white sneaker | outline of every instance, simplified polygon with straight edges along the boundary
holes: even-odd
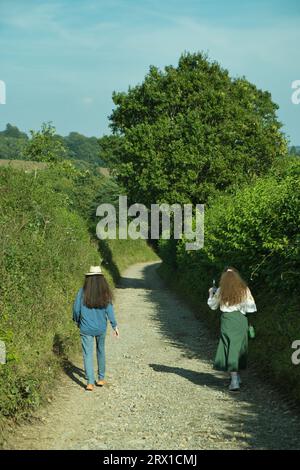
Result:
[[[240,383],[239,379],[237,375],[231,377],[231,382],[229,386],[229,390],[232,391],[238,391],[240,388]]]

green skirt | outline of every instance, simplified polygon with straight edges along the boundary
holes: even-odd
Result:
[[[226,312],[221,314],[221,334],[218,346],[214,363],[214,369],[219,370],[232,372],[247,368],[248,338],[248,320],[245,315],[238,311],[233,312]]]

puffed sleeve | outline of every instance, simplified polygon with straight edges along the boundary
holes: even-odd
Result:
[[[252,313],[257,311],[256,305],[253,297],[251,292],[249,288],[247,286],[247,295],[245,305],[245,309],[246,313]]]
[[[217,310],[220,304],[220,299],[219,294],[220,292],[219,287],[215,293],[216,294],[210,294],[210,295],[207,302],[209,307],[213,310]]]

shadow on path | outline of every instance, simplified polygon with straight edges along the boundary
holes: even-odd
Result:
[[[196,385],[204,385],[219,390],[224,387],[224,378],[220,378],[212,374],[208,373],[204,373],[186,369],[179,367],[172,367],[159,364],[149,364],[150,367],[156,372],[172,374],[176,374],[188,380]]]
[[[53,350],[54,354],[58,356],[62,362],[62,366],[67,376],[74,382],[81,387],[85,388],[85,374],[83,370],[74,365],[68,358],[66,353],[64,341],[60,334],[55,333],[53,340]],[[79,379],[84,379],[83,381]]]
[[[220,374],[211,368],[211,373],[194,371],[179,367],[172,367],[161,364],[148,364],[156,373],[178,374],[198,386],[207,386],[223,392],[223,398],[218,399],[218,409],[211,410],[223,424],[223,434],[230,438],[237,433],[236,439],[246,444],[248,448],[263,449],[300,449],[300,417],[292,411],[280,396],[277,391],[261,381],[251,369],[243,375],[244,383],[239,393],[230,393],[227,388],[228,383],[225,377],[220,379]],[[179,349],[183,357],[189,359],[199,359],[207,371],[212,363],[216,349],[217,341],[205,325],[174,292],[167,288],[157,274],[159,262],[147,265],[142,268],[143,279],[135,279],[128,276],[121,278],[120,285],[124,288],[145,289],[148,301],[153,303],[154,309],[153,319],[158,326],[161,332],[171,345]],[[226,416],[226,404],[230,400],[234,400],[236,404],[234,415],[230,413]]]
[[[66,374],[71,380],[81,387],[85,389],[86,385],[86,380],[84,371],[76,366],[71,362],[65,359],[63,367]]]

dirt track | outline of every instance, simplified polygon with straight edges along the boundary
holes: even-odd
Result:
[[[145,263],[132,266],[125,272],[116,294],[116,309],[121,335],[120,341],[114,338],[109,328],[107,338],[107,373],[108,387],[85,393],[81,356],[72,366],[69,373],[64,376],[52,403],[40,411],[32,423],[19,428],[8,444],[7,448],[26,449],[257,449],[300,449],[300,420],[278,396],[276,392],[261,382],[251,371],[244,378],[243,389],[238,393],[228,393],[227,382],[223,375],[212,370],[211,365],[216,345],[204,326],[186,306],[164,287],[156,272],[158,263]]]

